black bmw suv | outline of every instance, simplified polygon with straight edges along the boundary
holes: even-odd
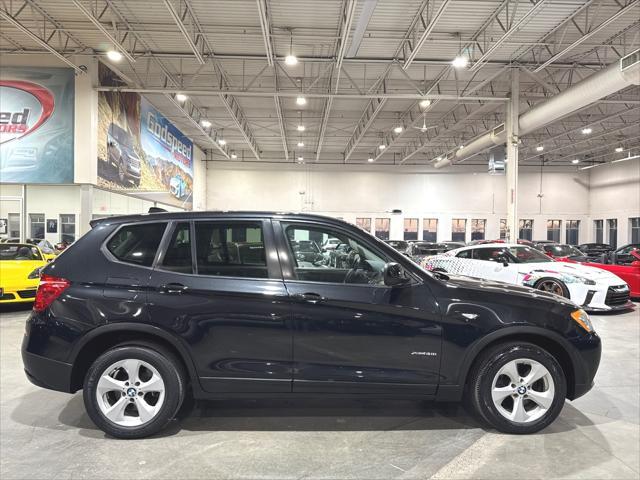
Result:
[[[160,213],[95,220],[90,231],[43,270],[32,314],[28,320],[22,351],[26,374],[33,384],[70,393],[83,389],[86,410],[95,424],[113,437],[136,438],[159,432],[175,416],[187,396],[198,399],[299,396],[389,396],[455,401],[467,399],[481,420],[503,432],[531,434],[550,424],[561,411],[565,398],[574,399],[590,390],[601,356],[601,342],[587,315],[569,300],[532,289],[428,272],[383,242],[344,221],[313,215],[246,212],[232,213],[196,212],[188,213]],[[322,247],[317,255],[309,256],[295,247],[310,241],[318,245],[339,244],[342,254],[340,263]]]

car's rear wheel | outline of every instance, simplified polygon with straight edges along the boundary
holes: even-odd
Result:
[[[562,410],[566,394],[566,382],[564,373],[559,363],[549,352],[534,344],[517,342],[503,344],[493,348],[480,357],[471,374],[469,384],[470,401],[475,411],[491,426],[502,432],[521,434],[534,433],[544,428],[554,421]]]
[[[570,293],[565,283],[560,280],[553,278],[542,278],[535,283],[535,288],[539,290],[555,294],[566,298],[570,298]]]
[[[164,428],[174,417],[181,405],[185,395],[185,382],[179,363],[170,353],[146,347],[127,345],[113,348],[100,356],[90,367],[85,378],[84,389],[84,401],[86,410],[94,423],[106,433],[117,438],[140,438],[154,434]]]

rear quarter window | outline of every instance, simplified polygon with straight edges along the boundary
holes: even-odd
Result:
[[[107,250],[118,260],[127,263],[148,267],[152,266],[157,251],[167,224],[163,222],[161,223],[150,223],[122,226],[108,241],[106,245]]]

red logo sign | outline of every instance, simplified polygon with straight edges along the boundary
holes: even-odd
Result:
[[[21,138],[35,131],[47,121],[53,113],[55,106],[55,101],[52,92],[40,85],[30,82],[15,80],[0,80],[0,91],[2,91],[2,100],[0,104],[0,144]]]

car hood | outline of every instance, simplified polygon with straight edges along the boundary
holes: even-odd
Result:
[[[448,278],[445,282],[448,287],[469,289],[484,292],[498,293],[503,294],[529,298],[539,300],[545,300],[565,305],[572,308],[578,308],[573,302],[568,299],[546,292],[541,291],[533,288],[506,283],[486,280],[465,276],[455,275],[447,273],[442,276]]]
[[[598,268],[584,265],[577,263],[555,262],[543,262],[541,263],[536,263],[520,264],[520,272],[524,273],[541,272],[559,273],[563,274],[580,276],[594,281],[603,280],[610,280],[618,278],[614,274],[605,270]]]

